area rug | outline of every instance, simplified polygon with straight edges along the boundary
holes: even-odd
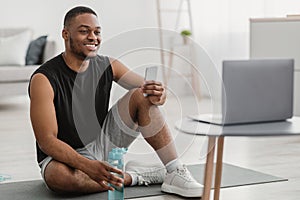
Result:
[[[42,180],[35,180],[31,181],[18,182],[6,183],[0,183],[0,199],[7,200],[39,200],[58,199],[62,199],[67,200],[71,199],[102,200],[107,199],[107,192],[88,195],[80,196],[74,196],[58,195],[51,192],[46,189],[44,184]],[[287,179],[282,178],[252,170],[228,164],[224,163],[223,166],[223,173],[221,185],[221,188],[235,187],[247,185],[259,184],[282,181],[287,181]],[[145,186],[125,187],[125,199],[140,198],[152,196],[165,195],[160,189],[160,185],[152,185],[147,187]],[[196,165],[189,165],[188,167],[191,172],[197,181],[203,184],[204,171],[205,165],[203,164],[198,164]]]

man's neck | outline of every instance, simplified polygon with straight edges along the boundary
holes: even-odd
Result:
[[[78,73],[83,72],[88,68],[89,64],[89,59],[81,60],[83,59],[78,59],[78,58],[73,56],[69,53],[63,52],[63,54],[62,55],[64,60],[68,67],[72,69],[74,71]]]

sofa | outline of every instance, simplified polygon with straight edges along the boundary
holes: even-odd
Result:
[[[54,40],[50,39],[47,35],[43,35],[37,38],[33,38],[33,31],[28,28],[0,28],[0,98],[4,96],[21,95],[27,94],[28,85],[31,74],[44,62],[56,54],[56,45]]]

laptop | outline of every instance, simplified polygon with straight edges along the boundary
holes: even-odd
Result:
[[[252,123],[267,122],[285,120],[293,116],[293,88],[294,66],[294,59],[253,59],[251,60],[231,60],[223,61],[222,66],[223,89],[221,93],[221,113],[213,114],[207,114],[193,115],[189,116],[191,119],[203,122],[220,125],[230,125],[248,123]]]

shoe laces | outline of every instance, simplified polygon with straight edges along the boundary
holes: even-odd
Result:
[[[143,174],[139,175],[138,176],[138,185],[144,185],[148,186],[149,184],[153,184],[160,183],[162,178],[161,177],[158,173],[152,172],[145,172]]]
[[[182,167],[175,169],[177,170],[177,174],[185,179],[185,180],[190,181],[192,180],[192,177],[186,166],[187,165],[183,165]]]

